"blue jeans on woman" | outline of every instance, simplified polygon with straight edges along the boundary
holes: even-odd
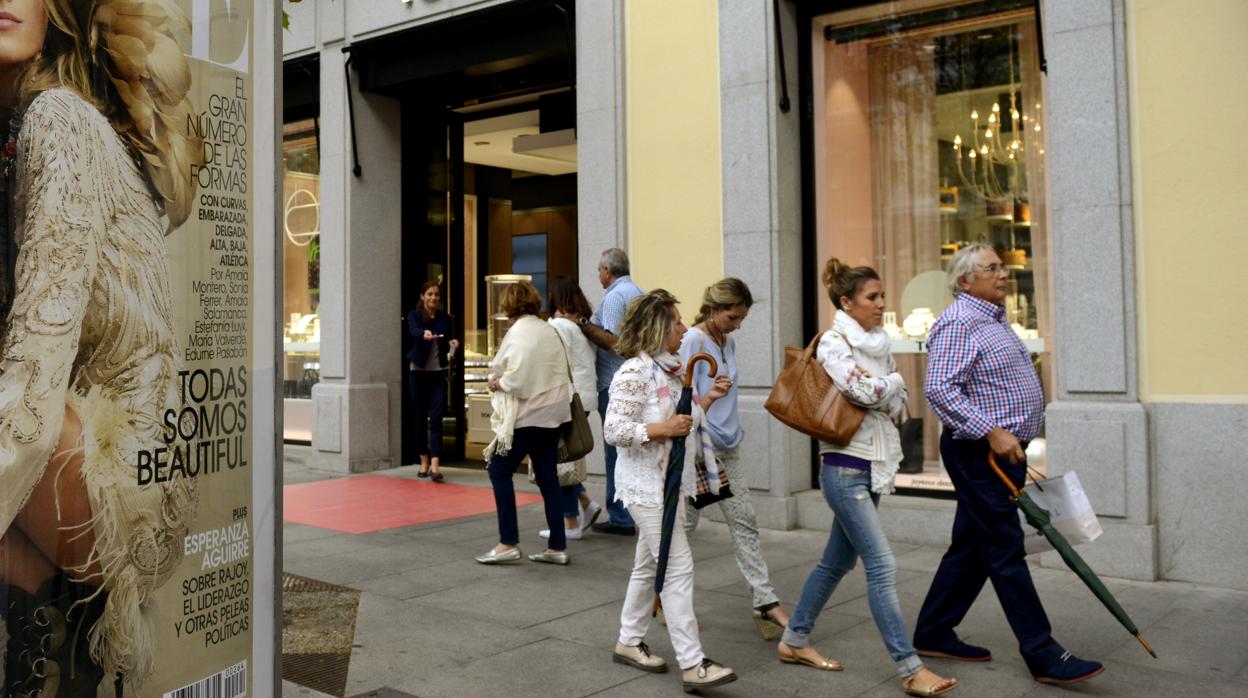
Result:
[[[581,513],[579,495],[586,490],[582,484],[566,486],[560,487],[563,505],[563,512],[565,517],[569,518],[578,517]]]
[[[809,638],[819,614],[843,577],[852,570],[858,557],[862,557],[868,584],[868,601],[879,631],[900,675],[905,678],[924,667],[909,639],[895,587],[896,561],[878,519],[879,495],[872,492],[870,471],[825,464],[821,472],[822,491],[835,516],[829,539],[822,558],[805,582],[800,598],[781,641],[796,649],[810,646]]]

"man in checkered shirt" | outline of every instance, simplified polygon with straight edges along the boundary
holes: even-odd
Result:
[[[1022,487],[1026,475],[1025,450],[1027,443],[1039,435],[1043,422],[1044,396],[1028,352],[1005,319],[1004,306],[1008,273],[995,250],[980,243],[959,250],[949,268],[949,287],[956,299],[933,326],[928,343],[928,364],[924,394],[944,426],[939,447],[943,462],[955,487],[957,506],[951,543],[934,578],[916,624],[914,644],[920,655],[971,661],[990,661],[990,651],[962,642],[955,632],[986,582],[990,578],[1029,670],[1038,681],[1062,685],[1083,681],[1104,671],[1102,664],[1073,656],[1052,638],[1050,625],[1026,564],[1022,531],[1016,506],[987,463],[989,451],[1017,486]]]

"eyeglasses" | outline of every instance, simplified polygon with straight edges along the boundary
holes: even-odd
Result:
[[[1008,273],[1008,270],[1000,264],[995,263],[990,265],[981,265],[977,264],[973,266],[977,271],[989,274],[990,275],[998,275],[1002,273]]]

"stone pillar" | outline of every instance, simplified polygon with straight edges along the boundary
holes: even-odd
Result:
[[[719,0],[724,275],[742,278],[750,287],[756,300],[747,320],[735,335],[739,368],[740,416],[746,436],[740,449],[760,526],[789,530],[797,524],[797,505],[793,493],[809,489],[810,440],[771,418],[762,406],[783,363],[783,345],[802,343],[802,299],[801,294],[801,247],[797,40],[793,4],[781,3],[785,56],[792,109],[786,114],[778,110],[780,91],[772,4],[755,0]]]
[[[602,251],[612,247],[627,248],[624,104],[623,57],[623,2],[579,3],[576,11],[577,139],[577,195],[578,271],[580,286],[594,307],[600,303],[603,290],[598,282],[597,265]],[[586,459],[589,473],[605,475],[602,447],[597,447]],[[596,415],[591,415],[590,423],[594,431],[597,444],[602,444],[601,423]],[[586,405],[592,411],[597,407]]]
[[[402,390],[400,285],[401,281],[400,229],[401,211],[400,110],[397,100],[359,92],[357,75],[352,76],[352,94],[361,176],[354,176],[344,54],[338,44],[321,50],[321,189],[322,193],[321,272],[321,381],[313,389],[313,446],[322,467],[345,472],[360,472],[400,465],[400,410]]]
[[[1050,473],[1076,470],[1106,530],[1103,538],[1080,552],[1102,574],[1152,580],[1158,573],[1155,516],[1151,495],[1147,412],[1139,401],[1136,326],[1135,261],[1123,0],[1045,0],[1041,6],[1048,67],[1046,118],[1055,300],[1056,398],[1045,414]],[[1042,564],[1061,567],[1057,554],[1047,554]]]

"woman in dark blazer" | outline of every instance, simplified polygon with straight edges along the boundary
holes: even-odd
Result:
[[[406,357],[409,369],[408,386],[414,409],[417,434],[417,449],[420,459],[419,477],[431,477],[436,482],[441,482],[440,461],[442,438],[442,420],[446,410],[447,400],[449,355],[458,349],[459,341],[451,338],[452,328],[451,316],[439,309],[440,289],[436,281],[428,281],[422,284],[419,307],[409,312],[406,318],[408,331],[413,341]]]

